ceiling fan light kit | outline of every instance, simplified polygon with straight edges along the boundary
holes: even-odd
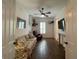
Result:
[[[41,17],[46,17],[43,15],[41,15]]]

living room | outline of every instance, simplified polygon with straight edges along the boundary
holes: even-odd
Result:
[[[28,59],[26,58],[35,59],[65,59],[65,58],[68,59],[72,59],[76,58],[76,30],[74,29],[73,29],[76,23],[76,20],[73,19],[77,18],[75,16],[76,10],[75,10],[76,8],[75,7],[76,1],[72,2],[71,0],[70,1],[64,0],[47,0],[49,1],[43,0],[14,0],[16,1],[12,0],[11,1],[7,0],[8,1],[3,0],[3,52],[4,50],[3,55],[3,59]],[[75,39],[75,40],[71,40],[74,39]],[[71,43],[72,41],[72,45]],[[7,40],[4,40],[5,39]]]

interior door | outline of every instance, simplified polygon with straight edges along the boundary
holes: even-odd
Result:
[[[77,10],[76,5],[76,0],[69,0],[71,1],[67,1],[69,2],[67,7],[66,10],[66,14],[65,12],[66,18],[65,16],[66,20],[66,43],[67,41],[66,45],[65,50],[65,55],[66,59],[77,59],[77,25],[76,12],[76,8]]]
[[[15,23],[14,25],[15,21],[14,23],[15,19],[15,0],[2,0],[2,10],[3,8],[2,15],[2,19],[3,17],[2,22],[2,52],[3,56],[2,54],[2,59],[14,59],[14,44],[13,46],[14,38],[14,29],[15,25],[14,27]]]

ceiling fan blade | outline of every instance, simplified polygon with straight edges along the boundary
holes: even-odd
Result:
[[[46,14],[51,14],[51,12],[46,12]]]
[[[43,13],[41,12],[43,11],[39,10],[40,13]]]
[[[49,16],[44,13],[43,14],[43,15],[47,17]]]
[[[38,11],[42,14],[44,12],[40,10]]]
[[[48,17],[48,15],[44,15],[47,17]]]

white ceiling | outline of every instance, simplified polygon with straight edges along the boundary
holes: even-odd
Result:
[[[32,8],[33,7],[37,8],[44,7],[50,8],[60,6],[62,7],[66,4],[67,0],[16,0],[16,1],[25,6],[30,8],[31,7]]]
[[[21,5],[24,6],[28,11],[29,9],[28,13],[32,15],[39,15],[40,14],[38,10],[43,7],[45,8],[45,11],[51,11],[53,13],[49,16],[62,15],[64,12],[64,8],[67,2],[67,0],[16,0],[16,4],[17,3],[16,5]]]

